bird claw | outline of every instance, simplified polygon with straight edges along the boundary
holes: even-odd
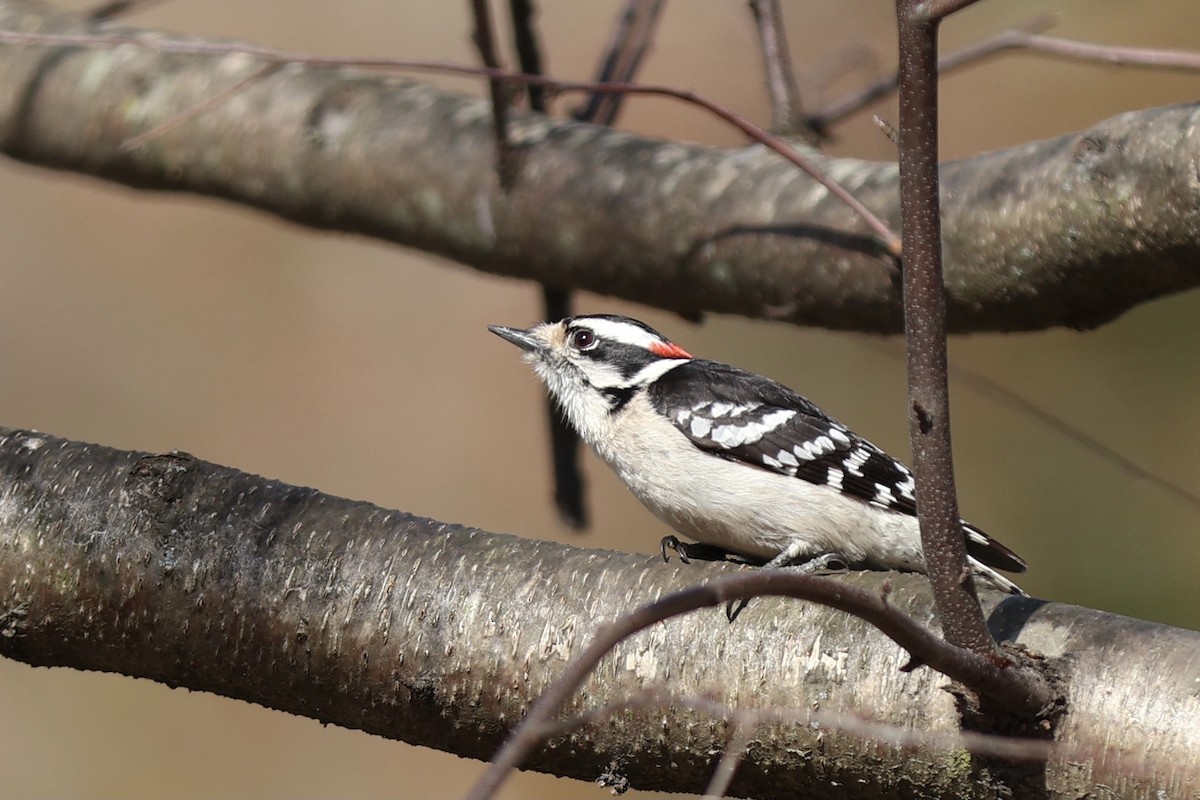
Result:
[[[669,552],[673,551],[678,555],[682,563],[687,564],[693,559],[705,561],[716,561],[743,560],[742,556],[732,551],[709,544],[684,542],[673,535],[669,535],[662,538],[660,542],[660,549],[664,562],[669,562]]]
[[[826,553],[796,564],[797,557],[784,552],[764,564],[763,568],[782,569],[807,574],[831,574],[848,572],[850,565],[850,560],[843,554],[834,552]],[[729,601],[726,605],[726,615],[728,620],[731,624],[749,603],[749,597],[736,601]]]
[[[674,551],[679,557],[682,563],[691,563],[686,551],[686,544],[673,535],[669,535],[663,537],[660,541],[660,547],[662,559],[665,563],[669,563],[670,557],[668,551]]]

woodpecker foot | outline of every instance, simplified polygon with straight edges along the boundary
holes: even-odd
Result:
[[[781,568],[807,574],[827,574],[844,573],[849,571],[850,560],[841,553],[829,552],[800,563],[794,563],[794,559],[785,559],[782,554],[763,566],[770,568]],[[777,559],[781,562],[776,564]]]
[[[797,564],[797,556],[785,551],[763,565],[763,568],[783,569],[804,574],[831,574],[844,573],[849,570],[850,560],[842,554],[834,552],[823,554]],[[749,599],[743,599],[739,601],[730,601],[726,606],[726,614],[729,622],[733,622],[749,603]]]
[[[743,557],[736,553],[716,546],[700,543],[690,543],[682,541],[673,535],[662,537],[660,544],[661,552],[664,562],[669,562],[671,551],[675,552],[683,563],[688,564],[693,559],[704,561],[725,561],[730,560],[744,562]]]

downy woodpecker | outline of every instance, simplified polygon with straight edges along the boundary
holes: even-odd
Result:
[[[771,379],[719,362],[696,358],[642,322],[617,315],[583,315],[524,329],[490,326],[491,331],[519,347],[577,432],[650,511],[678,532],[704,544],[776,566],[800,564],[814,570],[834,561],[869,568],[926,572],[917,521],[914,477],[907,467],[823,412],[805,397]],[[995,569],[1023,573],[1027,564],[1008,548],[970,524],[962,522],[968,559],[975,574],[1005,592],[1025,594]],[[668,540],[686,557],[687,546],[668,536]]]

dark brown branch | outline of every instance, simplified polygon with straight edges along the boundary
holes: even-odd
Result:
[[[1113,66],[1127,66],[1188,72],[1200,72],[1200,54],[1192,51],[1116,46],[1082,42],[1038,34],[1055,23],[1055,15],[1042,15],[1021,26],[981,40],[939,59],[939,73],[943,75],[967,66],[974,65],[987,58],[1011,51],[1023,51],[1068,59],[1102,63]],[[897,86],[898,74],[894,72],[866,86],[848,93],[810,116],[810,123],[823,131],[858,110],[894,92]]]
[[[289,67],[132,155],[121,152],[121,143],[194,107],[212,95],[212,70],[241,44],[186,42],[202,56],[121,47],[110,53],[74,49],[48,66],[44,49],[0,45],[0,73],[7,85],[30,87],[0,103],[0,145],[11,158],[92,175],[136,187],[211,195],[251,206],[308,226],[367,234],[439,254],[488,272],[599,292],[694,316],[702,312],[730,313],[840,329],[895,333],[902,327],[897,274],[879,263],[871,236],[854,215],[805,177],[758,148],[714,149],[658,142],[513,112],[525,156],[540,178],[513,195],[496,191],[490,114],[485,104],[385,76],[310,65]],[[1200,150],[1200,106],[1174,106],[1124,115],[1069,136],[942,165],[942,189],[954,198],[943,219],[949,325],[954,332],[1095,327],[1152,298],[1200,286],[1200,196],[1181,155]],[[814,157],[815,164],[855,182],[855,195],[897,227],[896,165]],[[27,41],[31,30],[61,33],[94,45],[79,19],[18,0],[0,0],[0,39]],[[137,41],[146,35],[104,25],[100,32],[119,41]],[[84,79],[102,64],[107,78],[98,84]],[[763,186],[777,193],[769,208],[763,205]],[[132,101],[143,111],[136,120],[126,113]]]
[[[536,13],[533,0],[510,0],[509,6],[513,29],[514,45],[520,70],[524,74],[544,75],[542,50],[535,23]],[[544,87],[530,83],[525,86],[530,109],[539,113],[545,113],[547,109]]]
[[[579,460],[581,443],[552,398],[547,396],[545,405],[550,444],[555,507],[563,523],[572,530],[587,529],[588,519],[585,485]],[[535,23],[535,10],[532,0],[511,0],[509,5],[516,53],[521,73],[543,75],[542,51]],[[543,320],[554,321],[572,315],[572,292],[568,289],[544,283],[542,287]],[[530,110],[539,113],[547,112],[546,93],[544,87],[530,83],[526,85]]]
[[[473,39],[484,65],[493,75],[489,78],[497,174],[501,188],[506,191],[511,188],[520,169],[517,158],[517,152],[510,137],[508,127],[509,105],[506,82],[497,73],[504,71],[497,51],[494,29],[488,0],[470,0],[475,25]]]
[[[910,3],[906,0],[900,0],[906,4],[908,17],[914,22],[924,22],[936,24],[946,17],[977,3],[980,0],[914,0]]]
[[[597,73],[596,83],[632,83],[649,50],[665,0],[628,0],[606,49],[606,55]],[[593,92],[586,104],[572,112],[572,116],[578,120],[605,126],[614,125],[622,107],[625,95],[619,93]]]
[[[780,570],[761,570],[721,577],[669,595],[598,628],[593,638],[530,708],[529,712],[491,760],[488,769],[467,796],[467,800],[488,800],[512,770],[524,763],[549,732],[555,730],[555,718],[574,693],[619,643],[646,629],[671,618],[708,607],[723,606],[730,602],[765,596],[787,597],[816,602],[866,621],[904,648],[913,658],[973,688],[983,688],[1019,705],[1011,708],[1030,715],[1048,712],[1047,697],[1028,693],[1023,679],[1012,670],[999,667],[993,660],[949,644],[889,603],[884,592],[874,593],[822,577]]]
[[[1040,15],[1021,25],[986,38],[943,56],[938,59],[938,73],[942,76],[967,66],[974,65],[987,58],[1009,50],[1027,46],[1032,34],[1050,27],[1056,19],[1053,15]],[[898,88],[899,72],[893,72],[868,85],[852,91],[828,104],[823,108],[810,114],[809,123],[819,130],[826,130],[839,121],[868,105],[889,95]]]
[[[910,426],[922,546],[940,620],[948,642],[998,662],[1000,654],[984,620],[967,561],[953,474],[945,322],[945,295],[942,271],[938,170],[937,24],[917,17],[917,0],[897,0],[900,72],[899,152],[902,226],[904,242],[904,294]]]
[[[948,366],[950,380],[971,389],[980,395],[1002,406],[1043,424],[1046,428],[1114,466],[1130,478],[1143,481],[1174,497],[1200,513],[1200,495],[1179,483],[1149,469],[1076,425],[1069,419],[1053,412],[979,371],[951,362]],[[904,354],[887,342],[862,339],[859,343],[883,355],[894,358],[904,358]]]
[[[968,564],[956,495],[952,456],[946,330],[946,295],[943,281],[938,157],[938,97],[937,46],[938,19],[920,16],[920,0],[896,0],[900,71],[899,152],[904,263],[903,279],[910,416],[910,427],[922,548],[939,618],[946,640],[990,663],[1000,665],[1008,684],[968,682],[966,686],[1008,711],[1027,716],[1031,706],[1049,708],[1060,692],[1029,662],[1014,662],[1002,655],[986,623]]]
[[[816,131],[807,123],[788,42],[781,9],[778,0],[749,0],[749,4],[756,23],[760,49],[762,53],[767,86],[771,100],[773,132],[783,135],[799,135],[810,145],[816,145],[820,138]]]

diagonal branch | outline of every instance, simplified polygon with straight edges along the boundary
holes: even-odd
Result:
[[[597,72],[597,82],[608,83],[631,83],[648,53],[665,0],[628,0],[605,50],[606,54]],[[572,112],[572,117],[578,120],[609,127],[614,125],[623,105],[624,95],[619,93],[593,92],[585,104]]]
[[[1031,715],[1050,711],[1047,694],[1029,694],[1028,683],[1012,670],[999,668],[991,659],[945,642],[888,602],[885,593],[871,592],[824,577],[779,570],[758,570],[747,573],[724,576],[670,595],[635,610],[606,625],[600,626],[589,644],[566,667],[537,701],[494,757],[466,800],[489,800],[507,776],[525,761],[555,725],[554,720],[564,705],[620,642],[665,620],[701,609],[762,596],[788,597],[816,602],[866,621],[902,647],[914,658],[979,692],[988,692],[1011,702],[1012,710]]]

